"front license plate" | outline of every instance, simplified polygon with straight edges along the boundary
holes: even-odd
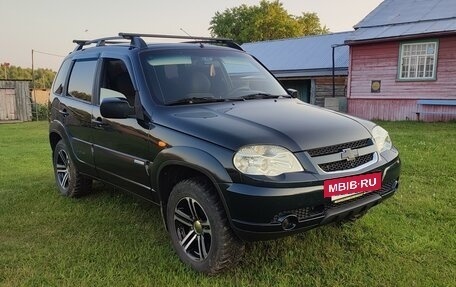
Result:
[[[381,189],[382,183],[382,175],[381,171],[376,173],[369,174],[326,180],[324,182],[324,198],[330,198],[334,201],[346,197],[351,197],[354,195],[361,195],[365,193]]]

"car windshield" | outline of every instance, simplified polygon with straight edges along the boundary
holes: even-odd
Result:
[[[207,47],[199,49],[185,49],[161,51],[151,51],[142,55],[142,64],[149,87],[159,102],[166,105],[202,103],[238,100],[248,100],[287,96],[287,92],[283,88],[271,74],[250,56],[246,53],[224,49],[212,49]]]

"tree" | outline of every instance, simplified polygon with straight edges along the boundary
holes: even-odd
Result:
[[[217,11],[211,20],[209,29],[213,37],[220,37],[229,38],[241,44],[248,42],[297,37],[311,35],[325,34],[330,31],[326,26],[322,26],[319,18],[316,13],[302,13],[302,16],[298,16],[290,15],[284,8],[282,3],[278,0],[270,2],[266,0],[262,0],[259,5],[249,6],[244,4],[236,7],[227,9],[222,13]]]
[[[6,74],[6,79],[15,80],[32,80],[32,72],[31,68],[22,68],[17,66],[9,65],[5,68],[3,64],[0,73],[0,79],[5,78],[5,72]],[[35,87],[44,89],[46,88],[50,88],[56,73],[52,69],[47,69],[39,68],[34,70],[34,77]],[[32,82],[29,88],[33,88]]]
[[[317,35],[326,34],[330,31],[329,30],[326,26],[321,26],[319,16],[315,13],[307,12],[303,12],[301,17],[297,17],[297,21],[300,23],[301,31],[303,35]]]

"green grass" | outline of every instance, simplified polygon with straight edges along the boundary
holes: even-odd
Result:
[[[346,225],[342,228],[332,225],[275,241],[251,243],[247,245],[247,252],[239,266],[221,275],[209,277],[194,272],[182,264],[172,250],[157,207],[137,200],[102,184],[95,184],[95,193],[78,200],[61,197],[55,187],[51,163],[50,149],[47,138],[47,122],[0,125],[0,286],[456,286],[456,123],[383,123],[401,152],[403,167],[400,190],[395,196],[376,207],[354,225]]]

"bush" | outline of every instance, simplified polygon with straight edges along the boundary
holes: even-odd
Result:
[[[48,120],[49,118],[49,109],[48,105],[44,104],[32,103],[31,107],[32,109],[32,120],[35,121],[44,120]]]

